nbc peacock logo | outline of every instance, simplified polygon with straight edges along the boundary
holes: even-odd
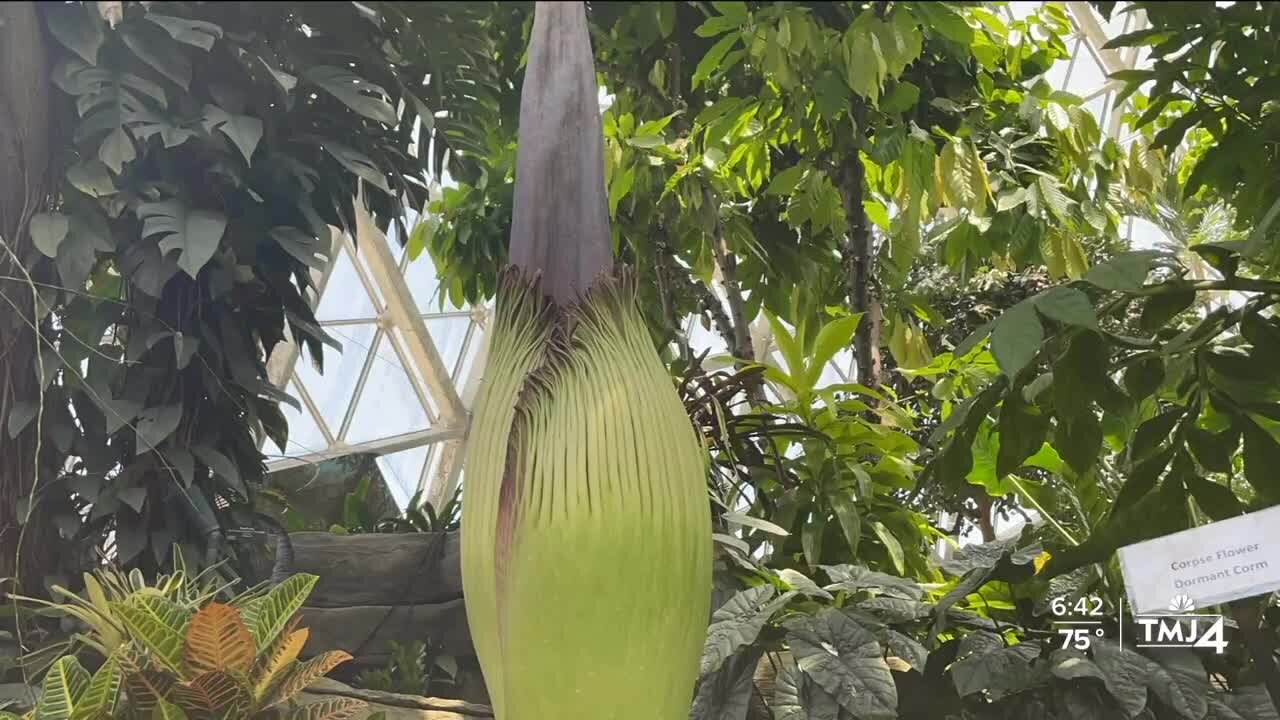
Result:
[[[1137,647],[1166,648],[1171,647],[1204,648],[1212,649],[1219,654],[1225,652],[1226,646],[1223,615],[1196,613],[1196,604],[1190,596],[1180,594],[1172,597],[1168,605],[1168,614],[1136,615],[1135,621],[1139,628]]]

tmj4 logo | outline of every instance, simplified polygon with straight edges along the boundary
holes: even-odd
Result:
[[[1181,647],[1213,649],[1217,654],[1222,654],[1226,648],[1223,616],[1210,614],[1196,614],[1193,600],[1183,594],[1172,598],[1169,606],[1170,614],[1154,615],[1137,615],[1134,620],[1139,627],[1137,647]]]

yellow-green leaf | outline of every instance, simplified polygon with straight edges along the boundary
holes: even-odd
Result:
[[[138,595],[125,602],[113,603],[113,608],[124,624],[131,638],[141,644],[149,651],[152,658],[166,669],[178,674],[182,673],[182,657],[185,633],[190,617],[189,611],[166,598],[156,595]]]
[[[270,654],[263,661],[258,672],[258,679],[253,690],[254,701],[261,700],[274,683],[279,679],[286,668],[295,663],[309,636],[309,629],[303,628],[294,631],[285,633],[276,643]]]
[[[116,706],[122,681],[122,675],[117,657],[112,656],[95,672],[88,686],[77,703],[71,716],[72,720],[96,720],[113,717]]]
[[[317,656],[305,662],[292,667],[259,704],[260,709],[266,709],[287,701],[339,665],[351,659],[351,655],[344,651],[331,651]]]
[[[297,708],[289,716],[289,720],[347,720],[368,706],[366,702],[352,698],[335,698],[305,705]]]
[[[187,715],[182,708],[163,699],[159,699],[152,709],[151,720],[187,720]]]
[[[305,574],[295,574],[271,590],[268,595],[246,604],[241,609],[242,616],[248,626],[256,648],[265,648],[271,645],[293,616],[300,608],[318,580],[317,576]]]
[[[70,720],[76,705],[90,684],[91,679],[87,671],[82,667],[74,656],[64,656],[56,661],[47,673],[44,679],[40,698],[35,709],[34,720]]]

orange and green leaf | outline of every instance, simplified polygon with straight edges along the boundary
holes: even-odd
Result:
[[[288,716],[289,720],[348,720],[360,711],[368,707],[366,702],[352,698],[335,698],[305,705],[297,708]]]
[[[287,701],[339,665],[351,659],[351,655],[344,651],[331,651],[317,656],[303,663],[294,666],[274,686],[258,706],[261,708],[267,708]]]
[[[252,636],[238,610],[228,605],[213,602],[197,612],[188,627],[186,638],[184,656],[188,669],[195,674],[220,671],[236,674],[247,674],[252,668],[256,652]]]
[[[309,629],[304,628],[286,632],[276,643],[271,652],[259,666],[253,693],[255,700],[259,700],[263,698],[275,682],[281,678],[284,670],[295,663],[309,637]]]

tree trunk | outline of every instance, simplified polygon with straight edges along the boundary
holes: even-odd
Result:
[[[730,352],[736,357],[747,362],[753,362],[755,358],[751,340],[749,322],[745,315],[745,304],[737,277],[736,256],[729,250],[715,206],[715,197],[710,190],[704,188],[704,202],[708,207],[707,212],[716,212],[712,240],[713,250],[725,293],[732,325],[732,334],[726,337]]]
[[[24,534],[18,507],[20,499],[30,494],[34,485],[39,431],[33,419],[14,439],[7,429],[15,404],[39,402],[33,285],[27,281],[36,257],[28,230],[31,216],[46,206],[49,189],[50,97],[49,71],[41,20],[34,2],[0,3],[0,334],[6,345],[0,352],[0,576],[13,584],[15,577],[27,592],[40,592],[44,576],[57,565],[57,534],[47,516],[40,514],[38,503]]]
[[[856,149],[849,152],[840,168],[840,187],[847,224],[846,236],[842,249],[843,265],[850,312],[864,314],[854,338],[855,361],[858,382],[872,388],[882,385],[882,369],[880,346],[882,320],[880,305],[874,289],[874,265],[875,261],[873,240],[863,204],[865,188],[865,170]]]

